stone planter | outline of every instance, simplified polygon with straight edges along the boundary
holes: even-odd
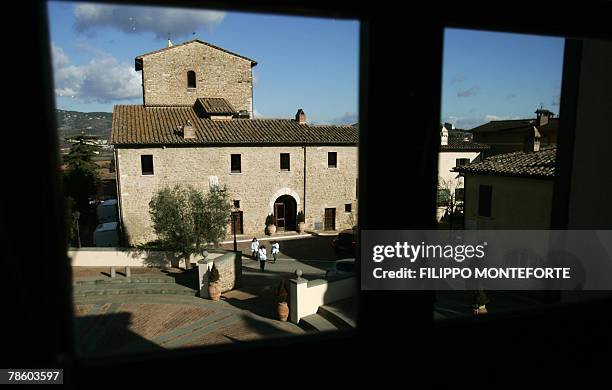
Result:
[[[297,232],[301,234],[304,233],[305,229],[305,222],[299,222],[297,226]]]
[[[278,317],[280,321],[287,321],[289,314],[289,310],[287,302],[282,302],[278,303]]]
[[[273,235],[275,234],[276,230],[276,226],[274,225],[268,225],[267,227],[268,235],[272,236]]]
[[[221,290],[218,282],[210,282],[208,288],[209,296],[211,300],[215,301],[219,301],[220,299],[221,294]]]

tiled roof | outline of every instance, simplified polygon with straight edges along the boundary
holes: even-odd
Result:
[[[135,58],[136,64],[136,71],[140,70],[139,67],[139,61],[144,57],[181,46],[197,42],[198,43],[206,45],[213,48],[235,56],[249,61],[251,62],[251,66],[257,65],[257,62],[251,59],[235,53],[207,42],[202,41],[198,39],[195,39],[190,41],[164,48],[154,51],[140,55]]]
[[[543,148],[537,152],[516,152],[497,155],[486,158],[482,161],[454,168],[453,171],[462,173],[473,174],[495,175],[508,176],[531,177],[551,178],[555,176],[556,146]]]
[[[233,115],[237,113],[233,106],[223,98],[198,98],[197,101],[200,104],[207,114],[226,114]]]
[[[506,120],[492,121],[469,130],[473,133],[505,132],[522,131],[535,125],[535,119],[519,119],[515,120]],[[554,130],[558,129],[559,118],[551,118],[548,124],[543,126],[544,129]]]
[[[189,145],[258,144],[292,144],[331,145],[357,145],[358,129],[352,126],[317,126],[301,125],[292,119],[249,119],[213,120],[199,117],[192,107],[146,107],[142,105],[115,105],[113,112],[113,119],[110,143],[116,145],[163,145],[176,144]],[[180,129],[188,120],[193,125],[196,137],[192,139],[183,139]]]
[[[478,151],[489,150],[490,146],[485,144],[469,141],[465,141],[461,139],[454,138],[448,137],[448,145],[440,145],[440,151]]]

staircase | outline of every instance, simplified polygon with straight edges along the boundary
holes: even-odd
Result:
[[[317,311],[317,313],[301,318],[298,325],[306,330],[322,331],[343,330],[348,330],[356,328],[356,311],[357,307],[355,297],[320,306]]]
[[[100,296],[140,294],[157,294],[174,295],[197,296],[197,275],[193,280],[177,275],[176,277],[168,276],[156,276],[120,277],[100,279],[87,279],[75,280],[73,284],[73,297],[78,298]]]

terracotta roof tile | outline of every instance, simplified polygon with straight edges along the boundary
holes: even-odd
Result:
[[[116,145],[147,145],[192,144],[196,145],[213,144],[306,144],[322,145],[329,144],[337,145],[341,144],[357,145],[358,129],[353,126],[310,126],[306,124],[300,124],[290,119],[235,119],[218,121],[199,117],[192,107],[147,107],[140,105],[115,105],[113,112],[113,121],[110,143]],[[196,139],[184,139],[179,131],[188,120],[195,127]]]
[[[551,178],[555,177],[556,146],[553,146],[544,148],[537,152],[516,152],[492,156],[486,158],[482,161],[454,168],[453,171],[460,173],[510,176]]]

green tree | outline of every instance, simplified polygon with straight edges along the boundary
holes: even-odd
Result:
[[[71,138],[76,142],[70,149],[69,153],[62,160],[67,167],[63,174],[63,181],[64,193],[66,197],[71,197],[74,201],[74,208],[82,213],[87,213],[89,210],[89,198],[96,193],[100,180],[98,166],[91,160],[98,148],[90,143],[93,137],[79,136]]]
[[[208,194],[204,194],[189,186],[185,187],[178,185],[173,188],[164,188],[157,192],[149,203],[149,208],[154,230],[158,237],[158,243],[161,248],[176,253],[179,257],[184,259],[188,269],[190,256],[196,254],[201,255],[210,244],[216,246],[225,237],[230,218],[231,205],[226,188],[212,187]]]

